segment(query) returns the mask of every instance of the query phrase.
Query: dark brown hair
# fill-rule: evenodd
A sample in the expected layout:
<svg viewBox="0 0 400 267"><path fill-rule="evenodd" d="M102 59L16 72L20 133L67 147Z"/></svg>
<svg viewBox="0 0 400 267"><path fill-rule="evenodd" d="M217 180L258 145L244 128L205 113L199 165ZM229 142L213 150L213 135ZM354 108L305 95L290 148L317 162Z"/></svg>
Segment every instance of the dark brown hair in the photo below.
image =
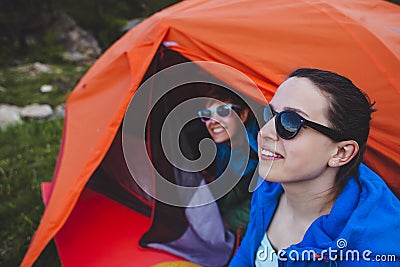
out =
<svg viewBox="0 0 400 267"><path fill-rule="evenodd" d="M228 103L236 105L240 107L239 109L234 109L240 117L246 108L249 112L250 109L244 100L236 92L232 91L220 86L212 85L208 85L208 89L206 93L205 92L205 96L225 103ZM247 120L245 121L245 125L246 125L250 118L249 117L254 117L250 111Z"/></svg>

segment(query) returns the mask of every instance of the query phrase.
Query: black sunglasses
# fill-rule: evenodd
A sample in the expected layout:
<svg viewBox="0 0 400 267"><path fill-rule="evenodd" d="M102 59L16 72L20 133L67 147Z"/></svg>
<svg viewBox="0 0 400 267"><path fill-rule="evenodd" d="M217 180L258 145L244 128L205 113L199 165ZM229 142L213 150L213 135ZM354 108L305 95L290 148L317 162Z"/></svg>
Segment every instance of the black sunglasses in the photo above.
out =
<svg viewBox="0 0 400 267"><path fill-rule="evenodd" d="M287 140L292 139L297 135L301 128L305 125L323 134L328 137L337 142L345 140L341 134L336 131L325 126L308 120L304 118L293 110L285 110L279 113L273 110L269 105L264 108L264 119L266 123L272 119L275 115L275 126L277 134L282 138Z"/></svg>
<svg viewBox="0 0 400 267"><path fill-rule="evenodd" d="M201 121L205 123L205 122L209 121L212 117L213 112L217 112L216 113L219 117L224 118L230 116L232 111L232 108L240 108L240 106L232 104L224 104L219 106L218 106L211 109L202 109L198 111L198 114L201 119Z"/></svg>

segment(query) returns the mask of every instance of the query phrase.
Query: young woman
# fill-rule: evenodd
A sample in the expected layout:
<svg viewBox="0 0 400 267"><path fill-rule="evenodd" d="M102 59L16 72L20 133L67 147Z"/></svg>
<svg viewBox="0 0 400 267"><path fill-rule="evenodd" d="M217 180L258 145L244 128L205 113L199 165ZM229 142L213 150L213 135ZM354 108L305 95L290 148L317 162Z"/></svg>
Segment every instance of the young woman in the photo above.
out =
<svg viewBox="0 0 400 267"><path fill-rule="evenodd" d="M204 173L208 181L219 178L226 169L229 161L231 160L228 176L241 177L239 183L226 195L217 201L223 219L228 229L241 238L245 232L249 219L251 196L248 188L258 162L257 153L257 135L258 129L254 116L241 98L233 93L222 89L214 89L206 95L212 100L207 102L205 108L198 111L198 113L207 130L217 147L217 154L213 165ZM240 126L245 126L246 133L240 131ZM245 154L250 149L250 153Z"/></svg>
<svg viewBox="0 0 400 267"><path fill-rule="evenodd" d="M172 242L168 244L168 252L172 251L177 255L204 266L225 266L229 261L238 244L243 237L249 220L251 196L248 188L254 174L257 178L256 168L258 163L257 150L257 136L259 128L254 115L244 100L234 93L222 87L209 84L199 84L197 97L208 97L200 101L193 113L197 113L200 118L192 121L185 130L184 136L190 136L190 142L182 142L183 153L190 159L197 159L201 156L199 152L200 142L206 138L210 138L215 142L216 154L211 165L204 170L198 177L208 183L217 182L209 186L210 191L214 196L215 204L199 207L188 207L185 211L185 215L188 220L190 231L184 232L181 243ZM164 262L158 266L196 266L190 262ZM252 102L251 107L261 111L261 106ZM203 149L201 153L208 154ZM210 205L213 209L207 209Z"/></svg>
<svg viewBox="0 0 400 267"><path fill-rule="evenodd" d="M260 131L258 137L259 174L264 180L253 195L250 220L247 232L239 248L229 266L384 266L400 266L400 202L377 175L367 167L361 163L369 133L372 105L365 94L360 91L349 79L328 71L303 68L295 71L280 85L269 105L264 110L265 124Z"/></svg>

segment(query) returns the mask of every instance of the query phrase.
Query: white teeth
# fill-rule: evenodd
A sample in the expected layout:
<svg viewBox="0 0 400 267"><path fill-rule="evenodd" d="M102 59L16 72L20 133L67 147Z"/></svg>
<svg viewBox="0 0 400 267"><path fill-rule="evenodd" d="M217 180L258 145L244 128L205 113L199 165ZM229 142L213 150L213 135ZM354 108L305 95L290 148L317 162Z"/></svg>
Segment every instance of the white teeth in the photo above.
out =
<svg viewBox="0 0 400 267"><path fill-rule="evenodd" d="M223 132L224 129L221 127L216 127L218 128L213 128L212 131L214 133L219 133Z"/></svg>
<svg viewBox="0 0 400 267"><path fill-rule="evenodd" d="M261 155L269 157L281 158L283 157L279 155L265 149L261 149Z"/></svg>

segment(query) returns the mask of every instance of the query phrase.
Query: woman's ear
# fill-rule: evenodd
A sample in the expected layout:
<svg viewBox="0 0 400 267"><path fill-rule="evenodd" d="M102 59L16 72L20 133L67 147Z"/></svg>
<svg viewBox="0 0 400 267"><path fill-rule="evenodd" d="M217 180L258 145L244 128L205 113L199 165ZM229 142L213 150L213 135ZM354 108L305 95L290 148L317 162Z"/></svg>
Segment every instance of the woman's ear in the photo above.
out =
<svg viewBox="0 0 400 267"><path fill-rule="evenodd" d="M245 123L248 117L249 113L249 112L248 108L245 108L240 114L240 118L243 123Z"/></svg>
<svg viewBox="0 0 400 267"><path fill-rule="evenodd" d="M345 140L347 141L342 141L337 143L337 148L336 153L331 156L328 162L328 166L333 167L340 167L350 162L353 158L357 156L359 151L359 146L357 142L353 140Z"/></svg>

